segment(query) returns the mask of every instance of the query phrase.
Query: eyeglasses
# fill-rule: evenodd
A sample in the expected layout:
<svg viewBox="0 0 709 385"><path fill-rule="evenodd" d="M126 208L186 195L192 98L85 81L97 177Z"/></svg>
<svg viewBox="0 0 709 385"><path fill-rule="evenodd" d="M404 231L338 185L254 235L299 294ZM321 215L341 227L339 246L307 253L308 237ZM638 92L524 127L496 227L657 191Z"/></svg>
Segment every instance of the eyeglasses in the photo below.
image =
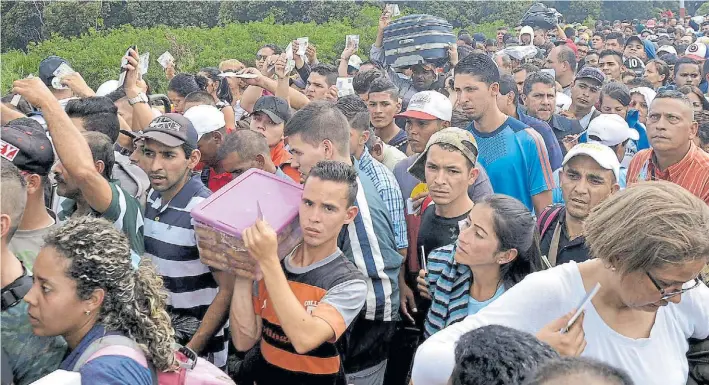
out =
<svg viewBox="0 0 709 385"><path fill-rule="evenodd" d="M670 292L665 292L665 289L661 287L655 278L648 272L645 273L651 281L655 286L662 296L660 300L666 300L675 296L682 294L699 286L701 280L697 277L690 281L686 282L682 285L682 289Z"/></svg>
<svg viewBox="0 0 709 385"><path fill-rule="evenodd" d="M257 61L261 61L265 60L268 56L266 55L256 55L256 59Z"/></svg>

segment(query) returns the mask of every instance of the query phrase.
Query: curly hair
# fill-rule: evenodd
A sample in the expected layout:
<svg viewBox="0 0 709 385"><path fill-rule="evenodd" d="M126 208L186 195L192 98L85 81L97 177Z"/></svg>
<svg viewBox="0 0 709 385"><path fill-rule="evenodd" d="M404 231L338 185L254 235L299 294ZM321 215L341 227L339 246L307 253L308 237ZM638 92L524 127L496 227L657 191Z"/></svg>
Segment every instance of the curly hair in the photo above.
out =
<svg viewBox="0 0 709 385"><path fill-rule="evenodd" d="M108 330L123 333L138 344L157 369L162 371L173 370L177 368L172 346L175 341L170 317L165 309L167 297L161 277L156 273L150 260L142 259L136 271L131 264L131 253L127 237L104 219L89 217L82 217L71 220L49 232L45 238L45 246L54 248L58 253L71 261L66 272L67 277L76 282L78 299L85 300L97 289L102 289L105 293L103 302L99 311L97 322L102 324Z"/></svg>

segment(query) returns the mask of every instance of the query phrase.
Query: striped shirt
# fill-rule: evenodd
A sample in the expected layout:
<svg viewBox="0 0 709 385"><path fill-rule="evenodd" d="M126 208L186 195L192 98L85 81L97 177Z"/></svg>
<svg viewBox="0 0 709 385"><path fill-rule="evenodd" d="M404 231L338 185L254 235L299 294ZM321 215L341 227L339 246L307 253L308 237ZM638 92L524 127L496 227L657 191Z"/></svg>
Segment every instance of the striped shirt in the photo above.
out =
<svg viewBox="0 0 709 385"><path fill-rule="evenodd" d="M93 211L96 217L100 217L112 222L115 228L123 232L128 238L133 258L134 265L137 266L138 256L143 255L144 249L143 229L144 225L143 215L138 200L129 194L122 188L113 182L108 182L112 192L111 203L104 213L100 213ZM76 202L71 199L63 199L59 204L59 209L57 216L57 223L60 224L70 219L76 211L77 207Z"/></svg>
<svg viewBox="0 0 709 385"><path fill-rule="evenodd" d="M433 250L428 257L428 266L427 279L432 301L424 323L424 337L427 338L448 326L462 320L469 315L479 311L500 296L505 290L504 284L500 286L493 297L485 301L477 301L469 294L473 277L470 268L466 265L460 264L455 261L455 243Z"/></svg>
<svg viewBox="0 0 709 385"><path fill-rule="evenodd" d="M389 213L393 226L393 230L397 249L406 249L408 245L407 229L404 211L404 200L398 183L393 173L384 165L372 157L367 148L365 147L360 160L355 159L355 168L363 172L369 177L383 201Z"/></svg>
<svg viewBox="0 0 709 385"><path fill-rule="evenodd" d="M198 175L192 177L169 202L163 202L159 192L150 189L145 214L145 256L152 259L157 271L163 278L165 287L168 293L168 302L167 309L169 313L196 318L201 321L218 292L218 285L209 268L200 261L191 214L191 210L211 195L211 191L203 184ZM223 326L207 343L201 355L207 358L217 366L222 367L226 366L227 350L227 338Z"/></svg>
<svg viewBox="0 0 709 385"><path fill-rule="evenodd" d="M338 246L348 258L365 275L368 288L364 314L366 320L393 321L398 319L399 297L398 276L403 258L397 251L391 224L385 205L371 181L365 174L359 174L358 179L358 189L355 204L360 211L352 223L343 228L338 241Z"/></svg>
<svg viewBox="0 0 709 385"><path fill-rule="evenodd" d="M482 132L478 131L472 122L467 128L475 137L479 150L478 161L486 170L495 193L508 195L521 201L530 211L534 210L532 197L554 188L553 174L545 144L540 134L514 118L508 118L501 126L491 133Z"/></svg>
<svg viewBox="0 0 709 385"><path fill-rule="evenodd" d="M672 182L679 185L709 204L709 155L690 142L690 149L683 159L677 163L670 166L665 170L661 171L658 165L653 149L647 149L639 151L633 158L627 171L627 185L629 186L640 181L655 180L662 180Z"/></svg>

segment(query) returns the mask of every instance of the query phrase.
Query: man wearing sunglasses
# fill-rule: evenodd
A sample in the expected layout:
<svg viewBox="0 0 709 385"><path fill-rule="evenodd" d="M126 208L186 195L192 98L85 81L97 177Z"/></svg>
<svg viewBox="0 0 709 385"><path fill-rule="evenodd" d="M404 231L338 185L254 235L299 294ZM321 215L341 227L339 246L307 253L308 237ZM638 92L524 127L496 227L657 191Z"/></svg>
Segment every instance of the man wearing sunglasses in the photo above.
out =
<svg viewBox="0 0 709 385"><path fill-rule="evenodd" d="M257 51L256 58L256 68L263 74L269 73L269 58L275 55L279 55L283 52L279 47L273 44L266 44ZM272 60L275 62L275 59Z"/></svg>

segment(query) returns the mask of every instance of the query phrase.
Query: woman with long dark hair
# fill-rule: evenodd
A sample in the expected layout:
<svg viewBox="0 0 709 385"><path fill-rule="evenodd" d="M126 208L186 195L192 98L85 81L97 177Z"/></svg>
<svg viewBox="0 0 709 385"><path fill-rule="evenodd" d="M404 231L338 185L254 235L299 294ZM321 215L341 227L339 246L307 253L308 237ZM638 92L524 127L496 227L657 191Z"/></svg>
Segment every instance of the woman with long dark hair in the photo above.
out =
<svg viewBox="0 0 709 385"><path fill-rule="evenodd" d="M425 337L430 336L445 327L459 321L470 315L475 314L523 279L526 275L542 269L538 235L533 217L525 205L516 199L505 195L495 194L475 204L467 218L460 223L461 231L456 243L432 251L428 258L428 266L427 281L432 303L425 321Z"/></svg>

